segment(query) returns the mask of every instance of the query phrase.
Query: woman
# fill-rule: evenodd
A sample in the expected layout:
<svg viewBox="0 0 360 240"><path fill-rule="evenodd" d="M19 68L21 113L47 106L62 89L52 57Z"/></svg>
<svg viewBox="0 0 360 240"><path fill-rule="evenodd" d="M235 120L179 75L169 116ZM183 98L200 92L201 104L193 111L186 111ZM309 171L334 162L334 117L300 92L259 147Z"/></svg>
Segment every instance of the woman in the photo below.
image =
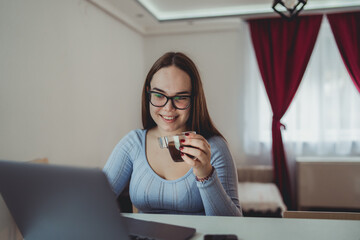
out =
<svg viewBox="0 0 360 240"><path fill-rule="evenodd" d="M235 166L225 141L219 131L214 127L208 113L200 76L194 63L185 54L170 52L165 54L156 61L150 70L146 78L142 94L142 120L144 129L133 130L118 143L109 158L103 170L107 176L115 193L119 195L130 180L129 191L132 203L140 212L149 213L188 214L234 216L242 216L237 193L237 178ZM157 137L178 134L189 130L197 132L188 134L183 143L186 147L180 147L183 162L173 162L167 149L160 149Z"/></svg>

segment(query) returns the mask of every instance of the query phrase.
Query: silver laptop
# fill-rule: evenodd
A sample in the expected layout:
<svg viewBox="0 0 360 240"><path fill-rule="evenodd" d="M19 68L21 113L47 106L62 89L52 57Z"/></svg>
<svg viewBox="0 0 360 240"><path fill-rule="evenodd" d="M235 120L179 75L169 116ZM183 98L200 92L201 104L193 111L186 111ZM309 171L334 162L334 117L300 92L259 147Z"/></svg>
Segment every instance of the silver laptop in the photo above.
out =
<svg viewBox="0 0 360 240"><path fill-rule="evenodd" d="M192 228L133 219L121 216L115 195L112 191L105 175L100 169L81 168L42 164L24 163L0 160L0 192L21 233L26 240L74 240L97 240L101 239L112 240L119 240L132 238L137 239L189 239L195 234L196 230Z"/></svg>

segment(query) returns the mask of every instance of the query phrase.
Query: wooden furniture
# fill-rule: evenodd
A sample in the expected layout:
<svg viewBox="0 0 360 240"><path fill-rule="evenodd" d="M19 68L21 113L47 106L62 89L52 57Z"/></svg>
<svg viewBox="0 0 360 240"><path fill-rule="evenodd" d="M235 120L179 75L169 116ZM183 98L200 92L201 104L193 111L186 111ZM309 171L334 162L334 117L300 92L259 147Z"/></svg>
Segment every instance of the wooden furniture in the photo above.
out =
<svg viewBox="0 0 360 240"><path fill-rule="evenodd" d="M28 162L34 163L37 163L48 164L49 162L48 158L36 158L38 159L34 159Z"/></svg>
<svg viewBox="0 0 360 240"><path fill-rule="evenodd" d="M283 217L286 218L291 218L312 219L328 219L347 220L360 220L360 211L359 213L351 212L329 212L309 211L285 211Z"/></svg>
<svg viewBox="0 0 360 240"><path fill-rule="evenodd" d="M17 226L2 197L0 193L0 239L9 240L22 240L23 238Z"/></svg>

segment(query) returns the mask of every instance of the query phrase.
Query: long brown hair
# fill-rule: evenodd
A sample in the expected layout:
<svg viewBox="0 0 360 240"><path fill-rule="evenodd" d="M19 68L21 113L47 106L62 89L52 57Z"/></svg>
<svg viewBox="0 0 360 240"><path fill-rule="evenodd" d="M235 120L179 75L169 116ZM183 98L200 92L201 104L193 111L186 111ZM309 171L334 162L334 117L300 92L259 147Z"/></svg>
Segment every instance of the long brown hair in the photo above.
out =
<svg viewBox="0 0 360 240"><path fill-rule="evenodd" d="M156 126L156 124L150 115L149 98L147 92L150 87L150 83L154 74L162 68L171 66L175 66L188 74L191 80L192 90L192 96L190 114L187 124L188 130L196 131L199 134L206 138L216 135L223 137L213 124L208 112L206 101L199 73L193 61L183 53L179 52L167 52L156 61L151 68L146 77L142 93L142 121L144 129L150 129Z"/></svg>

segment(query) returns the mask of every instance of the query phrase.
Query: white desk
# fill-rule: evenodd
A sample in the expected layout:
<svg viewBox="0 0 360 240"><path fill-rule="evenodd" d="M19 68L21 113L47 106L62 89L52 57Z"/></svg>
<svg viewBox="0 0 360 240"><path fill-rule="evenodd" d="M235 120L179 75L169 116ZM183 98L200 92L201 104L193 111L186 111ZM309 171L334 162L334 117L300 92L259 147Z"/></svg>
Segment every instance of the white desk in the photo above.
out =
<svg viewBox="0 0 360 240"><path fill-rule="evenodd" d="M178 225L195 228L197 231L192 240L203 240L204 234L234 234L238 236L239 240L304 240L310 239L319 240L360 240L360 221L351 220L320 220L272 218L229 217L188 216L180 215L145 214L124 214L124 216L145 220L165 223Z"/></svg>

